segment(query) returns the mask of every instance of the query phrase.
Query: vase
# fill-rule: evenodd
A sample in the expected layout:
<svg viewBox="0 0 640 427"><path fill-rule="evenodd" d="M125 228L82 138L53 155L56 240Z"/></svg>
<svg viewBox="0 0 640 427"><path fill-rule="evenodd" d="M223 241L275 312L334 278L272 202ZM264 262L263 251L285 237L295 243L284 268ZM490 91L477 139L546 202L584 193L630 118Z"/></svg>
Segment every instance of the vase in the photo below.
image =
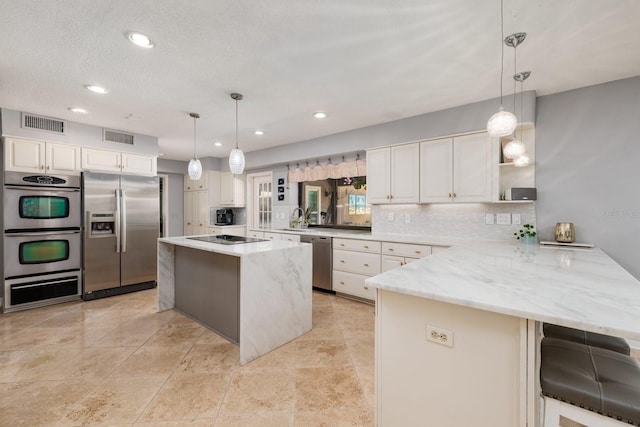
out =
<svg viewBox="0 0 640 427"><path fill-rule="evenodd" d="M573 223L557 223L555 230L555 238L557 242L566 243L571 243L575 241L575 229Z"/></svg>
<svg viewBox="0 0 640 427"><path fill-rule="evenodd" d="M527 235L525 234L521 239L524 244L536 244L537 242L536 236Z"/></svg>

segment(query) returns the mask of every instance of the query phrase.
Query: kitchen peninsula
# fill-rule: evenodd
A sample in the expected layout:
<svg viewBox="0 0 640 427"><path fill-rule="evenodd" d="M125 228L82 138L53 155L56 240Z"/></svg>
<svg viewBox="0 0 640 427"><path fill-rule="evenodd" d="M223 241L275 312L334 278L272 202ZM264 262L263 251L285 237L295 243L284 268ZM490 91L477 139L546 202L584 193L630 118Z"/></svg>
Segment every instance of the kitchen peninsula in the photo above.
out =
<svg viewBox="0 0 640 427"><path fill-rule="evenodd" d="M158 239L158 312L175 308L239 345L241 366L311 330L312 320L312 245L285 241L253 241L236 244L211 243L186 237L174 237Z"/></svg>
<svg viewBox="0 0 640 427"><path fill-rule="evenodd" d="M405 266L368 279L366 284L377 288L376 347L376 378L377 418L379 426L401 425L406 426L423 425L420 420L429 420L430 425L469 425L493 427L541 426L539 372L540 324L544 322L640 341L640 283L600 249L575 249L486 241L481 242L459 242L451 248Z"/></svg>

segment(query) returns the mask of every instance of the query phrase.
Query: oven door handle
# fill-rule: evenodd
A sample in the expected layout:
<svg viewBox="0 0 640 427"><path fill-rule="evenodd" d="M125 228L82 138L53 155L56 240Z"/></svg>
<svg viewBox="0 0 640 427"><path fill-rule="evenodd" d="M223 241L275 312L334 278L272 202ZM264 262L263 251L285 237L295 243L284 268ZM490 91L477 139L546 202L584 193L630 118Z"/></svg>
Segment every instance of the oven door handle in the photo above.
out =
<svg viewBox="0 0 640 427"><path fill-rule="evenodd" d="M34 284L16 285L11 285L11 289L14 290L25 289L27 288L40 287L44 285L48 285L62 283L69 282L69 278L64 278L64 279Z"/></svg>
<svg viewBox="0 0 640 427"><path fill-rule="evenodd" d="M57 188L59 187L54 188L50 187L40 187L18 186L6 185L4 189L33 191L38 192L42 191L55 192L78 192L81 190L77 188Z"/></svg>
<svg viewBox="0 0 640 427"><path fill-rule="evenodd" d="M5 237L20 237L43 236L63 235L70 234L79 234L81 230L73 230L69 231L53 231L39 232L17 233L5 233Z"/></svg>

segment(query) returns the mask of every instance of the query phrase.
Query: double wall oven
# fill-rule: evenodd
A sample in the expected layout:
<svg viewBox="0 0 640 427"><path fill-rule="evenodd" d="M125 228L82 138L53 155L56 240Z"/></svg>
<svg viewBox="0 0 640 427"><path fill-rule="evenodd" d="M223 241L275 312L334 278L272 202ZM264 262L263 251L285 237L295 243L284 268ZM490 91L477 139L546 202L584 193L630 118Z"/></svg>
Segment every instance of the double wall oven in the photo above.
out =
<svg viewBox="0 0 640 427"><path fill-rule="evenodd" d="M13 311L66 301L79 298L81 291L81 209L80 176L61 176L39 175L16 172L5 172L3 204L4 237L3 242L4 312Z"/></svg>

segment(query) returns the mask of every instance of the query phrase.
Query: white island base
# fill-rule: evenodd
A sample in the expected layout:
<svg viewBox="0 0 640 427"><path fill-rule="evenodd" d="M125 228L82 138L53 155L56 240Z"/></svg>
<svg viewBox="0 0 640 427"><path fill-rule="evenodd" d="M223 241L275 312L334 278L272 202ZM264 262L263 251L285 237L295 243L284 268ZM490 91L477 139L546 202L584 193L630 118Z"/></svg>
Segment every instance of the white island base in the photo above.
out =
<svg viewBox="0 0 640 427"><path fill-rule="evenodd" d="M158 247L158 312L175 308L239 345L240 364L243 365L311 330L312 324L312 247L308 244L280 241L271 241L234 245L224 245L191 240L184 237L160 239Z"/></svg>

